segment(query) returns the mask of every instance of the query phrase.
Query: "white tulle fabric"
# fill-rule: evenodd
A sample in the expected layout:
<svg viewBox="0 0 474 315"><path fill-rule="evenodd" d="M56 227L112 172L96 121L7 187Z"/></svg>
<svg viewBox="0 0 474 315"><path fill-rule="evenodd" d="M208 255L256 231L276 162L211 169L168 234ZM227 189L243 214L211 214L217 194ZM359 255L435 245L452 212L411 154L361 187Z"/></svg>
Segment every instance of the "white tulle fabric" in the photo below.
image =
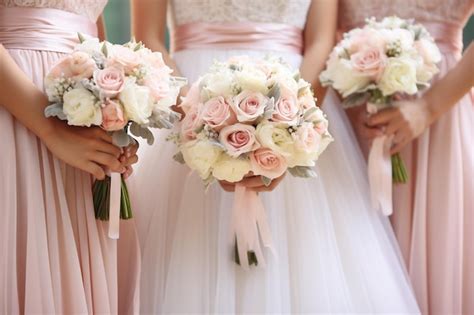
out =
<svg viewBox="0 0 474 315"><path fill-rule="evenodd" d="M311 0L214 0L171 0L171 4L172 16L176 25L180 25L193 22L221 23L228 22L244 22L246 21L268 23L281 23L303 28L306 22L307 13Z"/></svg>
<svg viewBox="0 0 474 315"><path fill-rule="evenodd" d="M233 194L224 192L218 185L214 185L206 192L200 178L195 174L190 174L188 168L173 161L172 156L176 151L174 145L165 141L166 132L156 132L157 144L151 147L143 145L139 163L131 187L136 208L143 256L141 296L141 311L145 313L300 313L392 313L415 314L418 309L397 251L393 236L388 228L388 221L370 208L369 203L364 161L341 110L335 106L335 95L329 95L324 108L330 120L330 129L336 140L323 155L316 168L319 178L307 180L287 176L274 192L261 194L269 217L269 223L273 234L276 256L266 253L267 269L257 268L247 272L236 266L232 259L232 249L229 231ZM223 60L242 53L261 58L266 52L240 51L183 50L173 55L183 74L192 82L210 66L214 60ZM295 67L299 66L302 56L291 54L279 54Z"/></svg>
<svg viewBox="0 0 474 315"><path fill-rule="evenodd" d="M52 8L66 11L74 13L81 15L86 16L93 21L96 21L99 16L102 12L104 8L107 3L107 0L0 0L0 7L24 7L47 8Z"/></svg>

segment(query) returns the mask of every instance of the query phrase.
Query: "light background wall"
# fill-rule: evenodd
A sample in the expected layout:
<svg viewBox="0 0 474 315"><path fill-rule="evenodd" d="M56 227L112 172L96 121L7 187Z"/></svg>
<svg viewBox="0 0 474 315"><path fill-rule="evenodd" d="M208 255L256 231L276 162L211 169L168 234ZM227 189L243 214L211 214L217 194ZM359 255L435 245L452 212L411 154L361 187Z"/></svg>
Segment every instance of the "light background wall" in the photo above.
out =
<svg viewBox="0 0 474 315"><path fill-rule="evenodd" d="M109 1L104 13L108 37L109 40L115 43L122 43L127 42L130 38L130 0L109 0ZM474 17L471 17L464 30L464 46L466 47L474 38ZM155 0L148 0L151 1Z"/></svg>

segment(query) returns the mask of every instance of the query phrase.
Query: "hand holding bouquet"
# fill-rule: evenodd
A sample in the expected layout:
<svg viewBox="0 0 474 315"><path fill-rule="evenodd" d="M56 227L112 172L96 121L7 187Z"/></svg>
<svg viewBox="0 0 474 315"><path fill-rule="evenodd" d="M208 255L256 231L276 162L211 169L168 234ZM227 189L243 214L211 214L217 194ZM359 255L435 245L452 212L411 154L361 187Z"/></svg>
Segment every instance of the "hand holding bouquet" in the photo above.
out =
<svg viewBox="0 0 474 315"><path fill-rule="evenodd" d="M122 45L114 45L108 42L101 42L97 39L85 39L80 35L81 44L75 47L74 51L60 60L50 71L45 80L45 88L50 104L45 110L45 116L50 117L55 116L73 126L87 127L98 126L111 133L115 146L127 147L133 139L129 134L145 138L149 144L153 144L153 135L149 128L170 128L180 116L170 109L175 103L182 81L170 76L172 70L164 64L161 53L152 52L141 44L133 41ZM117 209L109 235L114 238L118 237L118 209L122 219L128 219L132 217L131 207L125 181L116 173L112 173L110 177L96 181L93 188L96 219L107 220L114 215L108 209Z"/></svg>
<svg viewBox="0 0 474 315"><path fill-rule="evenodd" d="M193 170L197 172L207 185L216 180L236 183L233 228L236 239L237 261L246 267L252 264L265 263L260 249L259 230L265 246L270 246L271 240L263 207L256 193L238 184L247 175L261 176L262 183L269 185L273 179L280 177L287 171L295 176L312 177L316 175L311 167L332 140L327 128L328 122L320 109L316 105L309 83L302 79L287 66L277 59L254 60L244 56L231 58L228 62L216 62L209 71L193 85L181 105L185 113L180 132L170 137L178 144L179 152L174 159L187 164Z"/></svg>
<svg viewBox="0 0 474 315"><path fill-rule="evenodd" d="M343 106L348 107L367 104L367 110L371 115L381 109L392 106L396 99L415 94L429 86L429 82L438 71L437 63L441 60L441 54L434 41L425 28L421 25L395 17L387 17L382 20L368 19L364 27L354 29L344 34L344 37L333 50L328 61L326 70L321 73L320 79L323 85L332 87L340 93L344 99ZM406 183L408 175L401 157L396 153L391 159L392 167L390 172L395 183ZM386 141L385 137L375 138L369 158L369 172L371 162L379 161L381 152L386 152L391 143L391 138ZM372 182L371 186L392 186L375 179L378 183Z"/></svg>

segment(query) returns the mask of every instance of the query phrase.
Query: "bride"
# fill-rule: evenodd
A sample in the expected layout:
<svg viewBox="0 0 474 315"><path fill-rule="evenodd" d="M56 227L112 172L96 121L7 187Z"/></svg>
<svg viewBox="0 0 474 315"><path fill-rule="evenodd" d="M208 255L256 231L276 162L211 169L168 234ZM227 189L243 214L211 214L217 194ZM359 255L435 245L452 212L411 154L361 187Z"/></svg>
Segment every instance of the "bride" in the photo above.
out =
<svg viewBox="0 0 474 315"><path fill-rule="evenodd" d="M335 139L320 159L316 168L318 179L284 178L273 191L260 194L268 214L276 255L266 254L267 266L244 271L232 261L229 230L233 193L226 192L217 184L206 192L200 178L171 158L176 151L173 143L166 142L166 133L157 134L157 144L151 147L144 146L132 185L143 257L141 296L141 311L145 313L376 313L419 313L387 220L370 207L364 161L342 110L336 106L336 96L330 91L324 99L323 108L328 115L331 133ZM176 71L193 82L216 60L225 60L234 55L264 56L269 53L280 56L295 68L300 68L303 77L312 84L321 100L322 94L317 78L334 43L338 2L321 0L158 0L154 1L134 0L133 5L134 31L136 38L152 49L162 51ZM172 33L172 58L166 54L164 39L166 15L168 8Z"/></svg>

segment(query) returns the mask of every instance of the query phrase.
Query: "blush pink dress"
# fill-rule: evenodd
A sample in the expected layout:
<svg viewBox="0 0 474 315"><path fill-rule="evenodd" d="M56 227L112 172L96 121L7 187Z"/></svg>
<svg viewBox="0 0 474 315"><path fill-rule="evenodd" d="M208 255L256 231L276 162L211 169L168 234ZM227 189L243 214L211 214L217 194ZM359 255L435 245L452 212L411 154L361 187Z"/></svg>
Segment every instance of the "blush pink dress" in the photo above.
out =
<svg viewBox="0 0 474 315"><path fill-rule="evenodd" d="M474 152L473 147L474 125L474 112L472 92L462 98L459 103L434 124L421 136L403 150L402 155L410 174L409 182L405 185L399 185L394 187L394 213L392 217L392 223L404 256L420 307L425 314L474 314ZM403 18L412 18L426 26L436 40L443 54L438 78L446 74L461 58L462 44L462 29L474 10L474 0L380 0L376 1L356 0L342 0L340 6L339 27L343 32L363 23L365 18L373 16L379 18L392 15L397 15Z"/></svg>
<svg viewBox="0 0 474 315"><path fill-rule="evenodd" d="M67 165L55 158L41 141L18 121L0 104L0 131L2 143L0 160L0 314L104 314L131 313L137 310L140 257L134 222L128 221L122 225L121 238L118 242L107 237L107 224L95 220L91 190L92 179L90 175ZM98 33L95 23L107 0L36 0L0 0L0 41L17 64L39 88L43 88L43 78L52 64L69 51L76 42L77 32L92 35ZM125 281L128 285L121 285Z"/></svg>

